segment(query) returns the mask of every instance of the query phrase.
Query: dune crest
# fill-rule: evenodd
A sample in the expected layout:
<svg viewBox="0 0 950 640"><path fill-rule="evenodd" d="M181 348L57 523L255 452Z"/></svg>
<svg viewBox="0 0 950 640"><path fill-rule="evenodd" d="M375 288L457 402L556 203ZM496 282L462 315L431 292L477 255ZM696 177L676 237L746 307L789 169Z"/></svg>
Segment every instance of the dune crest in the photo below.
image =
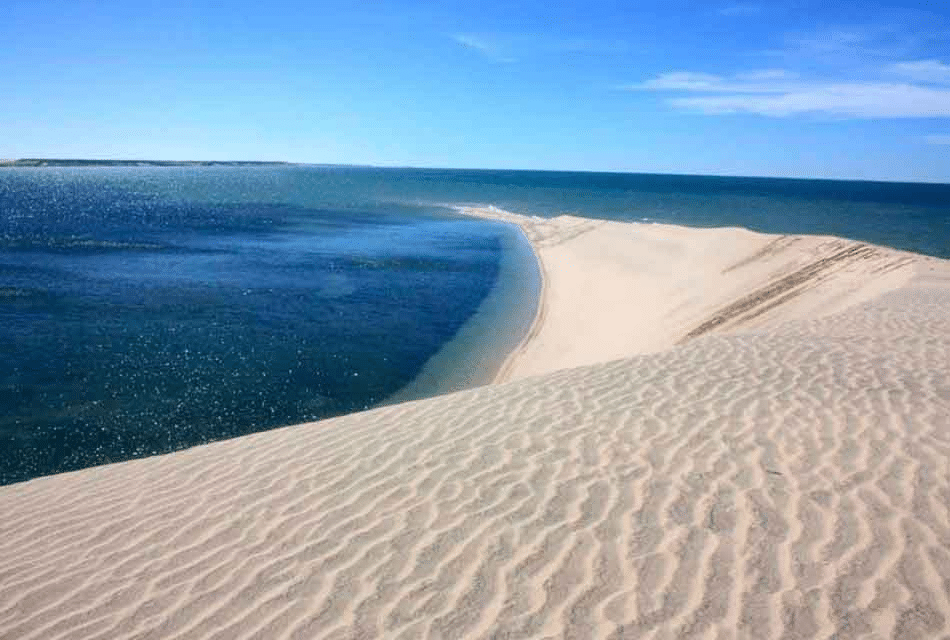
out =
<svg viewBox="0 0 950 640"><path fill-rule="evenodd" d="M794 319L834 313L905 284L914 274L914 265L929 258L901 251L828 236L778 236L734 228L699 229L665 224L608 221L567 216L544 218L515 214L492 207L460 207L463 214L517 224L535 248L545 280L539 317L531 334L505 365L499 379L516 379L566 368L662 351L703 334L761 327Z"/></svg>
<svg viewBox="0 0 950 640"><path fill-rule="evenodd" d="M947 262L830 239L762 237L742 230L637 229L638 240L661 255L682 250L686 266L715 265L691 278L685 266L663 282L681 284L668 301L651 288L639 309L667 320L635 343L609 335L612 319L575 334L573 357L610 357L633 344L642 355L530 376L555 360L531 357L534 342L557 335L558 250L569 236L602 267L616 259L614 300L637 295L629 286L662 267L642 256L608 255L595 234L620 232L601 222L565 219L524 227L545 262L549 303L509 382L248 436L162 456L54 476L0 489L0 638L653 638L940 638L950 634L950 266ZM733 288L711 301L694 298L707 282L722 282ZM602 271L581 282L600 301Z"/></svg>

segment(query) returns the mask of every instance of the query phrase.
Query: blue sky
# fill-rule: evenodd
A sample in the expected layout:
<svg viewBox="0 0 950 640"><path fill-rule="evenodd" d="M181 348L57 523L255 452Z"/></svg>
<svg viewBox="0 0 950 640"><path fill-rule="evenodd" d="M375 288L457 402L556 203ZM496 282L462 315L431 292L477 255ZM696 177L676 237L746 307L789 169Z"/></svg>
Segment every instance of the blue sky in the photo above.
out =
<svg viewBox="0 0 950 640"><path fill-rule="evenodd" d="M944 3L810 2L755 3L625 2L447 2L434 6L413 2L259 1L230 3L176 0L124 2L3 0L0 13L0 158L47 157L261 160L415 166L553 169L950 181L950 11Z"/></svg>

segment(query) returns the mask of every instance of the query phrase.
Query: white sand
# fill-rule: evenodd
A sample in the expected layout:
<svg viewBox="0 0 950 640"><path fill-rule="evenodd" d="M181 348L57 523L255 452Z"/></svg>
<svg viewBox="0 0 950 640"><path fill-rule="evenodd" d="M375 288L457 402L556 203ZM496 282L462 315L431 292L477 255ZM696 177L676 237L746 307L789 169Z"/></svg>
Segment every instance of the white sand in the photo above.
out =
<svg viewBox="0 0 950 640"><path fill-rule="evenodd" d="M702 333L760 327L817 314L827 315L872 298L910 280L918 255L831 237L769 235L736 228L700 229L649 223L624 223L565 216L550 219L517 215L492 208L460 208L464 214L506 221L519 226L536 249L545 284L539 315L529 340L510 359L500 378L516 379L566 368L661 351Z"/></svg>
<svg viewBox="0 0 950 640"><path fill-rule="evenodd" d="M535 334L511 361L512 382L254 435L176 453L0 487L0 639L95 638L946 638L950 632L950 266L947 262L826 238L779 239L737 230L699 230L561 219L552 224L520 221L538 248L546 276L545 305ZM556 367L586 362L593 365L527 377Z"/></svg>

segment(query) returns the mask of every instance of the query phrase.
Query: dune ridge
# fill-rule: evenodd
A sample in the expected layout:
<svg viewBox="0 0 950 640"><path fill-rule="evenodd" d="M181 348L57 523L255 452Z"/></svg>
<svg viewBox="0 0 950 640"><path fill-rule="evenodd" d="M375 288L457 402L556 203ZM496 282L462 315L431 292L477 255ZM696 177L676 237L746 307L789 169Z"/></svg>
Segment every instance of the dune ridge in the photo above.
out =
<svg viewBox="0 0 950 640"><path fill-rule="evenodd" d="M596 221L570 219L524 228L544 262L547 299L533 336L513 358L508 382L225 441L162 456L48 477L0 489L0 638L946 638L950 633L950 267L944 261L832 239L776 238L739 230L647 229L642 241L685 263L666 282L680 283L671 300L638 305L665 325L632 341L615 339L595 302L622 299L639 277L629 255L606 255L596 230L621 231ZM638 354L534 375L539 368L558 365L549 342L569 320L558 298L570 251L617 264L614 295L583 279L591 295L582 307L594 329L574 335L574 359L608 356L632 345ZM698 297L688 270L717 260L696 282L728 284Z"/></svg>
<svg viewBox="0 0 950 640"><path fill-rule="evenodd" d="M544 282L538 316L532 329L496 377L496 381L521 378L561 369L665 350L711 331L721 332L761 327L795 318L831 314L907 283L923 256L829 236L779 236L735 228L700 229L663 224L598 220L567 215L550 218L519 215L492 207L458 207L461 214L506 222L518 226L534 247Z"/></svg>

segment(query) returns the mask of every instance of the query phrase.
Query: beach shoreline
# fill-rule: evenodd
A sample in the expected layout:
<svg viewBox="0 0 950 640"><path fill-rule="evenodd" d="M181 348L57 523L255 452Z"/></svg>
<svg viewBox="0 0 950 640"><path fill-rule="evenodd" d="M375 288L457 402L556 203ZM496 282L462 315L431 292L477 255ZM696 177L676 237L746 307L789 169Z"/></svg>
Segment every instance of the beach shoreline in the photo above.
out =
<svg viewBox="0 0 950 640"><path fill-rule="evenodd" d="M538 280L537 297L534 305L535 312L530 324L519 341L505 356L489 383L496 384L508 381L511 375L511 371L520 356L531 342L535 339L543 324L546 313L547 299L547 278L545 274L545 264L539 253L536 243L532 241L523 225L510 217L514 215L491 207L487 208L477 208L456 206L454 210L463 215L477 217L503 222L516 228L530 248L536 264ZM497 217L491 215L496 212L504 214Z"/></svg>
<svg viewBox="0 0 950 640"><path fill-rule="evenodd" d="M501 371L535 324L537 305L543 300L540 291L543 284L541 265L533 246L520 228L495 220L492 224L499 224L502 231L498 274L495 282L478 308L453 337L436 352L408 384L382 402L383 406L444 394L497 382Z"/></svg>

